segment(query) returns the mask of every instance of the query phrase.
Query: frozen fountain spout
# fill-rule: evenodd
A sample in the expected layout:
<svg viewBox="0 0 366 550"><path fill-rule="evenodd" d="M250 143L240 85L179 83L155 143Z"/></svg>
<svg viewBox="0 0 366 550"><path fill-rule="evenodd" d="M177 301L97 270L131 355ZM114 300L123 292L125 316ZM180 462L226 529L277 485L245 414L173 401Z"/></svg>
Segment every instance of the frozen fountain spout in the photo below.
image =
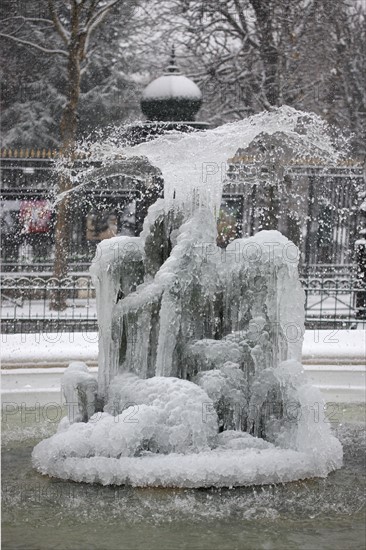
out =
<svg viewBox="0 0 366 550"><path fill-rule="evenodd" d="M250 238L233 240L225 250L217 246L216 216L222 185L216 176L210 185L202 180L197 160L197 150L203 159L219 161L225 154L228 159L237 140L253 139L261 132L276 133L279 127L297 143L308 147L311 140L321 145L325 141L296 131L299 114L287 107L282 110L201 134L164 137L132 149L131 154L143 153L161 169L165 182L165 197L150 207L140 238L117 237L100 243L91 271L96 288L100 338L97 398L86 373L77 373L79 397L92 389L95 411L99 405L104 411L92 415L87 422L63 423L57 435L40 443L33 451L33 461L38 471L78 481L139 485L192 487L245 485L288 481L327 474L342 465L342 448L325 421L320 393L308 384L300 362L304 325L304 292L298 279L298 248L278 231L262 231ZM312 411L317 403L320 417L315 419Z"/></svg>
<svg viewBox="0 0 366 550"><path fill-rule="evenodd" d="M276 371L280 364L289 360L300 361L304 322L303 310L304 296L297 273L298 249L277 231L263 231L254 237L233 241L225 251L217 247L215 227L209 209L201 208L188 218L181 212L164 211L164 202L160 201L151 208L141 237L132 241L121 237L113 251L118 251L111 261L109 244L101 243L92 271L98 295L98 314L104 329L101 335L99 369L99 398L105 402L108 398L108 389L115 376L130 372L142 378L157 376L177 377L196 382L204 387L209 385L207 371L214 370L214 376L226 376L227 392L235 391L242 406L240 425L254 433L264 433L266 429L264 416L250 417L255 386L264 378L263 372ZM278 410L284 409L283 396L273 375L260 405L264 409L269 399L279 400ZM237 370L237 375L233 376L234 371L226 366L229 360ZM134 255L130 256L130 244L134 244ZM215 410L220 414L219 401ZM234 388L238 381L241 388ZM222 426L226 422L219 417Z"/></svg>

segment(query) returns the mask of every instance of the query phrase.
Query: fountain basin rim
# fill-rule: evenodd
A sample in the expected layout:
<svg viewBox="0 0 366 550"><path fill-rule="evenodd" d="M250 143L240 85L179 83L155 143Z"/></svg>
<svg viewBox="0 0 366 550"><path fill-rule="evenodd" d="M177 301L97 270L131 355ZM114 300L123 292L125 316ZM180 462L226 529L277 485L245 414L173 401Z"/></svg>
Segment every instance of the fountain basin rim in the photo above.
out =
<svg viewBox="0 0 366 550"><path fill-rule="evenodd" d="M297 451L290 449L271 448L267 449L226 450L216 449L195 454L182 455L174 453L167 455L155 455L146 457L124 457L120 458L98 457L83 458L69 457L55 463L52 458L45 469L37 464L42 453L42 446L47 445L47 439L33 450L33 465L41 474L62 479L91 484L110 485L125 485L136 487L192 488L227 487L240 487L256 485L284 483L319 477L324 478L332 471L342 466L342 458L331 459L322 456ZM63 473L57 472L60 467Z"/></svg>

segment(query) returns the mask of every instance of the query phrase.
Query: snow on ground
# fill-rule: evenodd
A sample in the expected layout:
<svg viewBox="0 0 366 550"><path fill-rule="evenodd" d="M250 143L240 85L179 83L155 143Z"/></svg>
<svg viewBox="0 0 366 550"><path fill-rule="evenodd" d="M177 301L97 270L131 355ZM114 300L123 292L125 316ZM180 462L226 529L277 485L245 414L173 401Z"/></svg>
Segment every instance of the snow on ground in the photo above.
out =
<svg viewBox="0 0 366 550"><path fill-rule="evenodd" d="M49 320L56 319L79 319L83 320L88 319L96 319L97 315L96 306L96 300L92 298L77 298L72 301L72 304L70 300L68 306L64 311L56 312L49 307L49 300L27 300L15 302L16 301L5 301L2 305L2 320L11 319L45 319Z"/></svg>
<svg viewBox="0 0 366 550"><path fill-rule="evenodd" d="M53 333L41 332L36 334L3 334L1 342L1 358L3 366L17 366L21 367L25 364L43 365L58 363L67 363L73 360L78 360L90 363L97 362L98 350L98 333L94 332L74 332ZM305 333L303 349L303 361L306 362L331 360L334 365L338 361L350 360L351 362L366 363L366 330L307 330Z"/></svg>
<svg viewBox="0 0 366 550"><path fill-rule="evenodd" d="M356 362L361 362L366 363L366 330L341 330L335 329L333 330L308 330L305 332L303 348L303 361L308 362L316 360L316 362L323 361L327 359L331 359L336 362L350 359Z"/></svg>
<svg viewBox="0 0 366 550"><path fill-rule="evenodd" d="M57 333L39 332L40 333L20 334L3 334L1 342L1 356L2 366L21 367L26 365L33 366L46 366L58 363L62 363L66 366L71 361L79 360L90 364L97 362L98 350L98 333L94 332L61 332Z"/></svg>

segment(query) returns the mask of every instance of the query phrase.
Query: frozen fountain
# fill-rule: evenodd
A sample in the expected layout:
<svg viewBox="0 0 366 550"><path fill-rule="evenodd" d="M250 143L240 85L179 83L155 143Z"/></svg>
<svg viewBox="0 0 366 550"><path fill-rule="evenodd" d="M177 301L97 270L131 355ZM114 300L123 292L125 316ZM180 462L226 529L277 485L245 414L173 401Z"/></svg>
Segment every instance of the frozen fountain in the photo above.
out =
<svg viewBox="0 0 366 550"><path fill-rule="evenodd" d="M318 476L322 477L342 466L342 449L322 414L324 403L320 392L308 384L301 365L302 340L304 332L304 294L298 278L298 249L278 231L262 231L253 237L234 240L224 251L216 245L216 223L227 159L240 147L246 147L261 132L286 134L296 156L316 156L329 160L337 157L323 123L314 115L306 115L289 108L282 108L212 130L188 135L173 133L144 144L123 149L126 156L144 155L161 171L165 182L164 196L150 208L140 237L118 237L104 241L99 246L91 270L96 287L100 333L98 382L93 378L84 364L74 363L65 372L63 386L68 412L55 435L37 445L33 452L33 465L43 474L81 482L141 486L187 487L234 486L283 482Z"/></svg>

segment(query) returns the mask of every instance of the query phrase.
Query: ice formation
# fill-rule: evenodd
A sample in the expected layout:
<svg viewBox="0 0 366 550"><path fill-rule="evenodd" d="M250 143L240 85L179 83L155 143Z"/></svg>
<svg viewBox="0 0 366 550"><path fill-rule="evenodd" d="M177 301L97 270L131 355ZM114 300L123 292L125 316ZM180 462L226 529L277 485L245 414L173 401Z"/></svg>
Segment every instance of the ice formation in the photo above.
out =
<svg viewBox="0 0 366 550"><path fill-rule="evenodd" d="M167 188L167 197L160 199L150 208L140 237L118 237L100 243L91 270L97 290L97 303L100 328L98 386L82 365L71 365L65 374L63 385L70 417L61 423L58 433L37 445L33 452L33 464L42 473L62 478L93 483L188 487L227 486L281 482L326 475L342 465L342 447L331 433L323 412L324 403L319 392L308 384L300 362L304 325L304 294L298 278L298 252L295 246L277 231L262 231L253 237L234 240L224 251L216 245L216 210L219 185L208 199L190 169L184 175L179 170L198 159L212 161L230 153L220 148L234 139L230 152L234 151L239 138L264 130L253 118L200 135L163 137L139 147L162 170ZM268 129L296 132L299 113L286 109L266 116ZM175 203L170 192L175 185L173 176L175 159L184 186ZM298 137L307 146L314 136L309 130L310 136ZM76 399L77 415L71 416L70 411Z"/></svg>
<svg viewBox="0 0 366 550"><path fill-rule="evenodd" d="M98 385L96 380L89 372L87 365L84 362L78 361L70 363L62 378L62 389L67 406L67 417L70 422L87 422L94 413L97 406L97 393Z"/></svg>

